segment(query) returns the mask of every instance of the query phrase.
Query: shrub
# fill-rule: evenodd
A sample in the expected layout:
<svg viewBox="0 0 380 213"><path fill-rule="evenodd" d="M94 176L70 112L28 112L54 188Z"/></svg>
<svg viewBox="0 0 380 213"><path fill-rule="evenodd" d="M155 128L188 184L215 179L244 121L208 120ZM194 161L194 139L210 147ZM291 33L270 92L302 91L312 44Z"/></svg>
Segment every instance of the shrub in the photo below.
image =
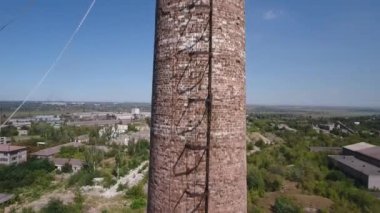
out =
<svg viewBox="0 0 380 213"><path fill-rule="evenodd" d="M93 185L93 179L100 176L98 171L93 172L87 169L83 169L78 172L72 175L69 180L68 183L69 186L75 186L73 185L80 186Z"/></svg>
<svg viewBox="0 0 380 213"><path fill-rule="evenodd" d="M131 204L130 207L132 209L138 209L145 208L147 204L146 199L144 198L135 198L137 199L133 199Z"/></svg>
<svg viewBox="0 0 380 213"><path fill-rule="evenodd" d="M69 209L63 204L61 200L57 199L51 199L45 207L41 209L41 213L68 213Z"/></svg>
<svg viewBox="0 0 380 213"><path fill-rule="evenodd" d="M120 184L119 184L117 188L117 192L124 191L126 187L124 186L126 185Z"/></svg>
<svg viewBox="0 0 380 213"><path fill-rule="evenodd" d="M292 199L288 197L282 196L277 198L273 207L273 211L276 213L301 213L302 211L301 207L296 204L293 199Z"/></svg>
<svg viewBox="0 0 380 213"><path fill-rule="evenodd" d="M52 178L50 174L54 169L54 165L46 160L42 160L32 159L27 162L22 164L17 165L5 166L0 166L0 189L4 192L14 192L18 189L25 187L39 187L46 188L50 185Z"/></svg>
<svg viewBox="0 0 380 213"><path fill-rule="evenodd" d="M65 163L62 168L62 172L65 173L71 173L72 171L72 167L69 163Z"/></svg>
<svg viewBox="0 0 380 213"><path fill-rule="evenodd" d="M327 174L326 179L329 180L334 181L338 181L346 179L346 176L341 172L336 170L332 170L334 171L331 171Z"/></svg>
<svg viewBox="0 0 380 213"><path fill-rule="evenodd" d="M127 190L126 195L127 197L131 199L136 198L145 198L145 194L143 188L144 187L140 184L135 186L134 186Z"/></svg>
<svg viewBox="0 0 380 213"><path fill-rule="evenodd" d="M250 151L254 149L254 146L252 142L248 142L247 145L247 150Z"/></svg>
<svg viewBox="0 0 380 213"><path fill-rule="evenodd" d="M261 173L258 169L250 165L249 164L247 175L247 185L249 190L257 190L261 196L264 194L265 190L265 183Z"/></svg>

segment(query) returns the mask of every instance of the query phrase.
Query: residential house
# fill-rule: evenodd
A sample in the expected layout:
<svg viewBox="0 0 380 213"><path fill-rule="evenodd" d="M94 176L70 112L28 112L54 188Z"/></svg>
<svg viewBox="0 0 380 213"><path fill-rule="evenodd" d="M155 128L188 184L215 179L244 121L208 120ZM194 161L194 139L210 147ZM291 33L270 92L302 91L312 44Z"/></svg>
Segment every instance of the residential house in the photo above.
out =
<svg viewBox="0 0 380 213"><path fill-rule="evenodd" d="M22 146L1 145L0 145L0 164L3 165L19 164L27 161L27 148Z"/></svg>
<svg viewBox="0 0 380 213"><path fill-rule="evenodd" d="M0 137L0 144L10 144L11 142L11 138L9 137Z"/></svg>
<svg viewBox="0 0 380 213"><path fill-rule="evenodd" d="M53 158L52 161L57 169L57 170L62 171L62 168L67 164L71 166L72 170L74 173L77 172L83 168L83 162L80 160L76 159L58 158Z"/></svg>
<svg viewBox="0 0 380 213"><path fill-rule="evenodd" d="M18 136L28 136L28 130L23 129L19 128L18 131Z"/></svg>

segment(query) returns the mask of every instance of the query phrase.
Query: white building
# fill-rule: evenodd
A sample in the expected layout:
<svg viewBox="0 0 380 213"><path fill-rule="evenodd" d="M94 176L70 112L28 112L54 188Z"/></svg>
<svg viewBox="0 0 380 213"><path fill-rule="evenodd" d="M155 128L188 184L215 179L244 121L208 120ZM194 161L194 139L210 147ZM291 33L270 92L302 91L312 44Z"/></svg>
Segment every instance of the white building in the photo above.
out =
<svg viewBox="0 0 380 213"><path fill-rule="evenodd" d="M27 161L27 151L26 147L18 146L4 145L0 145L0 165L6 165L17 164L22 163Z"/></svg>
<svg viewBox="0 0 380 213"><path fill-rule="evenodd" d="M33 120L33 118L25 118L23 119L12 119L9 121L12 125L13 126L19 128L23 127L25 126L30 127Z"/></svg>
<svg viewBox="0 0 380 213"><path fill-rule="evenodd" d="M128 129L128 125L120 124L119 124L112 126L108 127L104 127L99 130L99 136L102 137L105 135L110 136L110 138L116 138L120 135L127 133ZM109 134L111 135L106 135Z"/></svg>
<svg viewBox="0 0 380 213"><path fill-rule="evenodd" d="M18 129L18 136L27 136L28 134L28 130Z"/></svg>
<svg viewBox="0 0 380 213"><path fill-rule="evenodd" d="M89 139L89 135L85 134L86 135L81 135L75 138L74 142L76 143L80 143L78 144L83 143L88 143L90 138Z"/></svg>
<svg viewBox="0 0 380 213"><path fill-rule="evenodd" d="M120 124L118 124L116 130L117 133L119 134L123 134L127 132L128 130L128 125Z"/></svg>
<svg viewBox="0 0 380 213"><path fill-rule="evenodd" d="M11 143L11 138L7 137L0 137L0 145L3 144L7 144Z"/></svg>
<svg viewBox="0 0 380 213"><path fill-rule="evenodd" d="M114 114L117 120L130 120L134 118L134 116L130 113L116 113L118 114Z"/></svg>
<svg viewBox="0 0 380 213"><path fill-rule="evenodd" d="M139 115L140 113L140 109L138 108L132 108L131 113L134 115Z"/></svg>
<svg viewBox="0 0 380 213"><path fill-rule="evenodd" d="M37 115L39 116L35 116L35 121L40 122L46 122L51 123L58 122L62 119L58 116L54 115Z"/></svg>

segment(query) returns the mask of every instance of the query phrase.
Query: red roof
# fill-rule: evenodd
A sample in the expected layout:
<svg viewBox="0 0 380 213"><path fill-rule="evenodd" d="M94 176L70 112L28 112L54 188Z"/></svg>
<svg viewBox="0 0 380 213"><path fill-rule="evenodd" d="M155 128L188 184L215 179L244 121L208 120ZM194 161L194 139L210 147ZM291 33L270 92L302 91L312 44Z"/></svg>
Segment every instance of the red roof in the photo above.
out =
<svg viewBox="0 0 380 213"><path fill-rule="evenodd" d="M0 152L12 152L16 151L25 150L26 148L27 147L19 146L4 145L0 145Z"/></svg>

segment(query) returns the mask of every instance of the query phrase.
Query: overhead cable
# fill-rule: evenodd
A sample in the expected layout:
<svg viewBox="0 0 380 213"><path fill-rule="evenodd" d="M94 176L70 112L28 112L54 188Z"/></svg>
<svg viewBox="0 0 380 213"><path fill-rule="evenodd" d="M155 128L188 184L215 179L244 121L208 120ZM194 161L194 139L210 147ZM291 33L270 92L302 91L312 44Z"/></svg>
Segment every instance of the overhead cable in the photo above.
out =
<svg viewBox="0 0 380 213"><path fill-rule="evenodd" d="M51 65L49 69L46 71L42 77L27 95L17 108L15 110L0 127L2 129L4 125L9 122L9 120L13 118L13 117L23 106L30 98L36 90L40 87L51 72L62 58L64 54L72 42L76 35L79 31L93 7L96 1L97 0L93 0L89 7L82 18L78 25L74 31L71 35L69 39L66 43L63 48L60 52L59 54Z"/></svg>

